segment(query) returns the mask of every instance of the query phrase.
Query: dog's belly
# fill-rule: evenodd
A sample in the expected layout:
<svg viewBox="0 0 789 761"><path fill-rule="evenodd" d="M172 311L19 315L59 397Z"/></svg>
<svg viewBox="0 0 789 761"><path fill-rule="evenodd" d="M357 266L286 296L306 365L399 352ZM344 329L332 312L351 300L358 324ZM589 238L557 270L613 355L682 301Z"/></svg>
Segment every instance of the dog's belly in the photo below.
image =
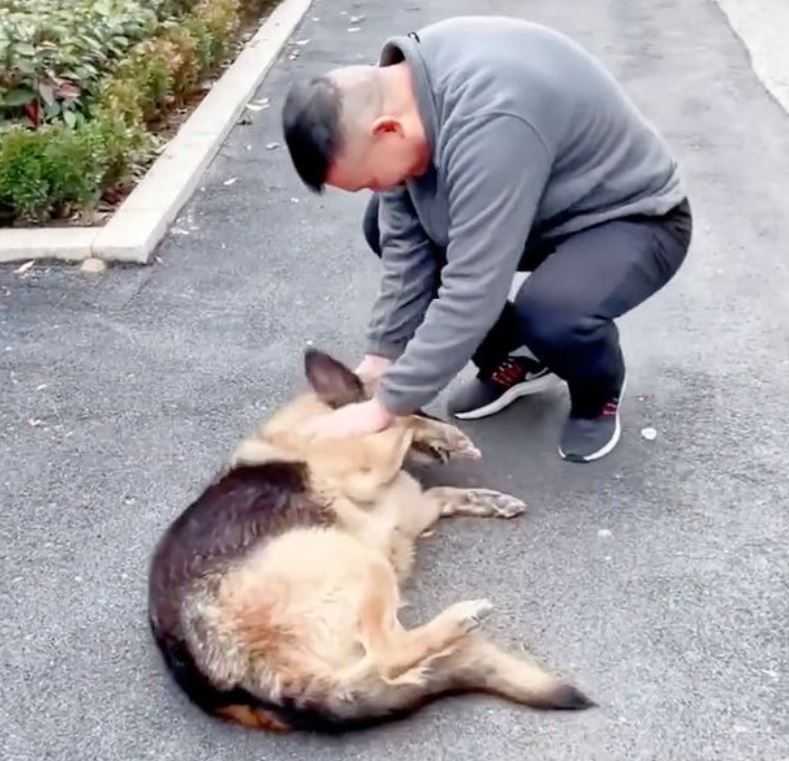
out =
<svg viewBox="0 0 789 761"><path fill-rule="evenodd" d="M346 666L364 653L358 640L358 612L369 590L372 567L380 567L387 562L376 549L364 545L355 537L339 529L295 529L274 540L248 557L241 567L224 580L221 604L236 612L237 619L255 617L259 624L273 631L291 632L295 636L306 660L336 667ZM257 617L252 611L261 611L264 616Z"/></svg>

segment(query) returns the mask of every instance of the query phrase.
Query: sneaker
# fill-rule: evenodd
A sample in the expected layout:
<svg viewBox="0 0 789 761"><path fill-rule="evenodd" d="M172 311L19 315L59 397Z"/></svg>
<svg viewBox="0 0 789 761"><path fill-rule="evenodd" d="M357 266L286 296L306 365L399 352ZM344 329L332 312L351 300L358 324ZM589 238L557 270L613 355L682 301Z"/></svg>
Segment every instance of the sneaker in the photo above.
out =
<svg viewBox="0 0 789 761"><path fill-rule="evenodd" d="M477 419L492 415L504 409L520 397L546 390L559 378L544 365L531 358L522 356L508 356L489 376L480 374L453 394L448 404L448 412L459 419Z"/></svg>
<svg viewBox="0 0 789 761"><path fill-rule="evenodd" d="M595 461L610 453L616 446L621 436L620 407L625 385L624 380L619 393L609 399L591 415L572 410L563 431L559 448L559 455L567 461L583 463Z"/></svg>

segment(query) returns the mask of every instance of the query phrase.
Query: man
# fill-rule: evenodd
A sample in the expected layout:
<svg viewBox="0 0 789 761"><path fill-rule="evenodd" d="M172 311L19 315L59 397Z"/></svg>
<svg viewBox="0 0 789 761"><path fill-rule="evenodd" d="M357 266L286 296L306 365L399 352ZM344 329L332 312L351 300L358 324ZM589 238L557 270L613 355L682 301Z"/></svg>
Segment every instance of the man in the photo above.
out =
<svg viewBox="0 0 789 761"><path fill-rule="evenodd" d="M315 435L336 436L374 432L431 401L472 358L479 372L451 398L449 411L463 419L496 413L518 398L561 378L568 386L572 406L560 438L559 455L576 463L596 460L612 450L620 437L619 405L625 385L625 367L614 319L643 302L671 280L686 256L691 237L691 215L679 171L667 145L602 65L574 42L553 30L520 20L494 17L453 18L386 42L377 65L344 67L291 88L283 109L283 131L296 172L317 193L327 185L350 191L374 190L363 224L367 242L383 263L382 285L369 323L367 353L356 372L380 379L374 400L336 410L316 425ZM530 273L511 302L507 299L517 271Z"/></svg>

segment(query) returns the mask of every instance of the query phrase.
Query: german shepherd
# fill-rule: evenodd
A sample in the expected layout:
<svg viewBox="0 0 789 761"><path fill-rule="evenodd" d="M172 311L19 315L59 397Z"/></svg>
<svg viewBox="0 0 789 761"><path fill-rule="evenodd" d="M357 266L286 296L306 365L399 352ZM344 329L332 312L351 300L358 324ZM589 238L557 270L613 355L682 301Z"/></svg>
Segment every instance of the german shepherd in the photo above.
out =
<svg viewBox="0 0 789 761"><path fill-rule="evenodd" d="M353 439L312 441L301 429L314 416L369 397L372 387L330 355L311 349L304 356L310 389L282 408L241 443L213 482L168 528L154 549L149 576L149 625L167 668L191 701L208 714L248 727L276 731L301 730L332 732L368 726L405 716L440 695L472 691L493 693L521 704L544 708L581 709L595 705L583 693L522 657L504 651L476 631L493 606L486 599L454 603L425 624L407 630L399 621L400 587L412 571L415 541L442 516L515 517L526 508L517 498L489 490L440 487L425 489L404 469L406 462L480 457L479 451L459 429L422 414L402 418L382 432Z"/></svg>

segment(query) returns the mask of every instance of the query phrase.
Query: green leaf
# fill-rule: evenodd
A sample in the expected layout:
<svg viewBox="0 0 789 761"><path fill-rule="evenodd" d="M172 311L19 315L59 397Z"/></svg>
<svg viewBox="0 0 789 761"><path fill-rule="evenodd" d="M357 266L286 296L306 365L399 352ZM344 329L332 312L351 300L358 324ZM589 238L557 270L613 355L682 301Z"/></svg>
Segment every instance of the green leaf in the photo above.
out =
<svg viewBox="0 0 789 761"><path fill-rule="evenodd" d="M15 66L21 73L27 76L35 76L36 70L35 66L32 61L24 59L16 61Z"/></svg>
<svg viewBox="0 0 789 761"><path fill-rule="evenodd" d="M35 92L31 89L24 87L11 90L3 97L3 105L10 107L18 107L23 106L35 100L36 96Z"/></svg>
<svg viewBox="0 0 789 761"><path fill-rule="evenodd" d="M28 43L17 43L14 47L14 52L21 55L29 57L35 56L36 52L36 48L32 45Z"/></svg>
<svg viewBox="0 0 789 761"><path fill-rule="evenodd" d="M52 85L45 83L40 83L38 86L38 92L41 98L47 106L51 106L55 103L54 92Z"/></svg>
<svg viewBox="0 0 789 761"><path fill-rule="evenodd" d="M68 127L72 128L76 125L77 119L76 114L72 111L68 110L63 112L63 118Z"/></svg>
<svg viewBox="0 0 789 761"><path fill-rule="evenodd" d="M46 106L45 113L47 119L51 119L59 115L61 110L61 105L56 102Z"/></svg>

